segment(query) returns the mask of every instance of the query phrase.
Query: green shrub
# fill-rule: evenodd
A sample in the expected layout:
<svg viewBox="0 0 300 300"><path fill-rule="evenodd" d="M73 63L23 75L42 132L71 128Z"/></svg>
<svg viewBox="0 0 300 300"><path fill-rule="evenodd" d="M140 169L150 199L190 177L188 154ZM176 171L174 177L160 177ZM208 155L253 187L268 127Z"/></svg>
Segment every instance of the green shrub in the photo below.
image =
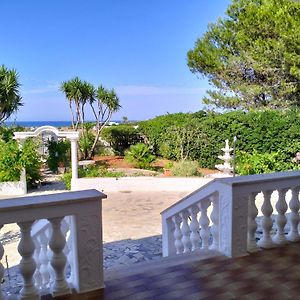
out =
<svg viewBox="0 0 300 300"><path fill-rule="evenodd" d="M38 146L37 140L27 139L24 143L21 150L17 141L11 140L7 142L0 140L0 182L15 181L19 181L20 177L21 171L24 167L26 170L26 180L29 185L33 185L41 179L40 172L40 165L41 165L39 153L37 152Z"/></svg>
<svg viewBox="0 0 300 300"><path fill-rule="evenodd" d="M236 170L238 174L243 175L248 175L283 171L295 169L299 169L297 165L291 161L285 161L285 158L283 154L279 152L265 153L261 154L255 150L251 153L247 153L242 151L237 153L236 160Z"/></svg>
<svg viewBox="0 0 300 300"><path fill-rule="evenodd" d="M21 171L23 167L21 163L21 151L17 142L13 140L6 142L2 141L4 140L0 140L0 182L15 181L19 181L20 177Z"/></svg>
<svg viewBox="0 0 300 300"><path fill-rule="evenodd" d="M121 125L105 127L102 132L101 136L112 148L115 154L120 155L124 155L125 151L132 145L137 144L135 143L141 142L142 139L137 129L135 128L131 125L125 125L121 124Z"/></svg>
<svg viewBox="0 0 300 300"><path fill-rule="evenodd" d="M251 153L254 149L260 154L278 152L283 162L289 163L296 153L300 151L300 110L294 109L292 110L276 110L254 111L249 112L239 111L221 113L209 112L205 113L201 111L193 114L177 114L161 116L145 122L141 122L139 127L146 140L153 146L153 150L155 155L177 160L182 159L181 150L189 155L184 155L190 160L197 160L202 167L214 168L215 164L219 163L218 156L222 154L221 148L223 148L226 139L229 139L230 146L232 146L234 136L237 136L237 150ZM184 134L189 132L193 131L189 139L186 139ZM176 140L176 133L182 139Z"/></svg>
<svg viewBox="0 0 300 300"><path fill-rule="evenodd" d="M83 159L89 159L89 150L91 149L95 139L95 135L92 130L92 129L94 125L93 123L85 123L84 126L84 130L80 135L79 141L78 143L80 152Z"/></svg>
<svg viewBox="0 0 300 300"><path fill-rule="evenodd" d="M123 177L126 175L122 172L119 172L111 171L106 168L101 166L90 165L83 168L79 168L78 171L78 176L79 178L90 177L113 177L120 178L118 177ZM70 171L62 175L62 180L65 184L67 189L70 190L71 188L71 184L72 172Z"/></svg>
<svg viewBox="0 0 300 300"><path fill-rule="evenodd" d="M197 162L196 161L182 160L183 161L175 162L171 169L171 172L173 176L186 177L198 176L202 176L202 175L198 170L199 166Z"/></svg>
<svg viewBox="0 0 300 300"><path fill-rule="evenodd" d="M56 172L58 171L58 167L62 165L62 166L66 167L69 166L69 163L71 159L70 150L70 142L69 140L63 141L65 140L60 140L56 141L52 139L48 141L47 145L48 151L47 164L49 168L52 172Z"/></svg>
<svg viewBox="0 0 300 300"><path fill-rule="evenodd" d="M130 147L125 153L125 159L130 162L134 163L137 168L146 169L150 169L151 167L151 163L155 161L155 157L148 146L142 143L138 143L138 144L130 146Z"/></svg>

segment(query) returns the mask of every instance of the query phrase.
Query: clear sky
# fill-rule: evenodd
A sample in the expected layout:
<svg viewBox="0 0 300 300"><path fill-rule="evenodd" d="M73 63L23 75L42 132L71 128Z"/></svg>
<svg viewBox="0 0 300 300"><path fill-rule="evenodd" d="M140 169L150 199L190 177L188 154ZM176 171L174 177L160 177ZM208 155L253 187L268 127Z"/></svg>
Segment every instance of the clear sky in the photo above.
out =
<svg viewBox="0 0 300 300"><path fill-rule="evenodd" d="M223 16L230 0L106 0L54 0L49 1L33 0L1 0L0 5L1 16L0 21L1 34L0 43L0 63L10 68L15 68L19 73L22 86L21 91L24 104L16 116L18 121L43 120L54 121L69 119L68 103L59 89L60 82L77 76L96 85L102 84L108 88L115 88L120 98L122 109L112 117L115 121L127 116L130 120L141 120L167 113L196 111L202 108L201 99L208 87L207 82L191 73L187 67L186 58L187 51L192 48L197 38L206 31L208 23L216 21L218 17Z"/></svg>

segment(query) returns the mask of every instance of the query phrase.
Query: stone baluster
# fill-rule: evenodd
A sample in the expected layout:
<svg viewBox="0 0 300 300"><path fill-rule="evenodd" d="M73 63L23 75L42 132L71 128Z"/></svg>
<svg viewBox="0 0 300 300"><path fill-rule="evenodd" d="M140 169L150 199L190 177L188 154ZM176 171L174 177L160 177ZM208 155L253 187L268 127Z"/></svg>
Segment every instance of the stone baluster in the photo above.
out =
<svg viewBox="0 0 300 300"><path fill-rule="evenodd" d="M299 201L299 193L300 187L295 187L291 189L292 191L292 197L289 204L291 211L289 218L290 230L287 236L287 239L292 242L296 242L300 240L300 238L298 230L298 225L300 220L299 213L300 204Z"/></svg>
<svg viewBox="0 0 300 300"><path fill-rule="evenodd" d="M187 211L184 211L180 213L180 214L182 221L182 225L181 229L182 235L182 243L184 248L183 253L187 253L191 251L192 243L191 245L190 235L191 231L188 222L189 215Z"/></svg>
<svg viewBox="0 0 300 300"><path fill-rule="evenodd" d="M4 300L5 298L1 287L3 278L4 278L5 269L1 262L3 258L4 254L4 249L2 244L0 240L0 300ZM0 230L2 229L3 225L0 225Z"/></svg>
<svg viewBox="0 0 300 300"><path fill-rule="evenodd" d="M42 231L39 235L38 239L39 239L40 246L41 248L39 256L39 260L41 264L40 267L40 271L42 279L42 290L46 290L48 288L50 280L49 262L48 253L48 244L49 240L47 235L45 231Z"/></svg>
<svg viewBox="0 0 300 300"><path fill-rule="evenodd" d="M191 207L188 210L191 217L191 221L190 226L191 233L190 238L192 246L192 251L194 251L200 249L200 240L199 229L200 231L199 223L197 219L197 215L199 211L199 208L195 205Z"/></svg>
<svg viewBox="0 0 300 300"><path fill-rule="evenodd" d="M257 243L256 241L255 234L257 229L257 225L256 218L258 214L258 210L256 206L255 201L257 194L258 193L254 192L249 194L248 203L248 225L247 244L247 248L248 252L254 252L258 251Z"/></svg>
<svg viewBox="0 0 300 300"><path fill-rule="evenodd" d="M62 220L62 224L61 229L64 236L66 240L66 243L63 251L65 255L67 258L67 268L69 265L70 269L70 276L69 276L72 280L72 266L71 262L72 262L71 256L70 243L70 235L71 237L69 230L70 230L70 226L68 221L67 220L68 217L66 217Z"/></svg>
<svg viewBox="0 0 300 300"><path fill-rule="evenodd" d="M176 251L176 254L181 254L183 251L184 247L182 241L181 242L182 237L182 233L180 227L181 222L181 218L177 215L176 215L172 217L172 220L175 227L174 232L174 237L175 241L174 243Z"/></svg>
<svg viewBox="0 0 300 300"><path fill-rule="evenodd" d="M202 245L201 249L206 250L209 248L209 240L210 236L209 223L209 219L207 214L207 210L210 205L210 201L209 199L205 199L198 203L198 206L201 212L201 215L199 220L200 228L200 236L202 240Z"/></svg>
<svg viewBox="0 0 300 300"><path fill-rule="evenodd" d="M287 240L284 233L284 228L287 222L287 218L286 218L285 214L287 210L288 206L286 202L286 193L288 189L279 189L278 192L278 200L275 206L278 214L277 214L275 222L276 224L277 230L276 234L273 238L273 241L277 244L282 245L287 243Z"/></svg>
<svg viewBox="0 0 300 300"><path fill-rule="evenodd" d="M33 237L33 239L35 247L34 255L34 259L36 263L36 269L34 275L34 277L35 285L37 289L41 289L42 287L42 276L40 270L41 266L40 255L41 250L41 246L39 242L37 237Z"/></svg>
<svg viewBox="0 0 300 300"><path fill-rule="evenodd" d="M212 203L213 207L211 215L212 227L211 225L212 243L209 249L212 250L219 250L219 201L217 197L216 196L212 196L211 198L210 196L210 202Z"/></svg>
<svg viewBox="0 0 300 300"><path fill-rule="evenodd" d="M17 223L20 228L21 235L21 239L18 246L18 251L22 258L19 265L20 272L22 276L23 280L23 286L20 292L20 299L27 299L34 300L40 298L37 290L34 284L33 276L36 268L36 264L33 258L35 247L33 240L31 236L31 228L34 221L26 222Z"/></svg>
<svg viewBox="0 0 300 300"><path fill-rule="evenodd" d="M261 223L263 234L261 239L257 243L259 247L264 248L272 248L276 245L272 241L270 233L273 224L271 216L273 209L271 203L271 198L272 192L273 191L269 190L267 191L263 191L264 199L264 201L261 209L263 214L263 215Z"/></svg>
<svg viewBox="0 0 300 300"><path fill-rule="evenodd" d="M49 244L49 246L53 253L51 260L51 265L55 273L55 279L51 289L52 294L55 296L70 294L70 289L66 280L65 275L65 270L67 258L63 252L66 242L65 238L61 230L61 222L63 217L54 218L48 219L52 226L52 232Z"/></svg>

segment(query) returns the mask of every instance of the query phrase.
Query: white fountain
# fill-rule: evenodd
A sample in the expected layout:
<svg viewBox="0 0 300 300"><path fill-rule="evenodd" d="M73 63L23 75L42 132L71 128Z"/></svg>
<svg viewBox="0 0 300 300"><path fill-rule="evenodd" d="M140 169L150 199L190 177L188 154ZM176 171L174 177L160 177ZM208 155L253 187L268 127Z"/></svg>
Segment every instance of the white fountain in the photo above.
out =
<svg viewBox="0 0 300 300"><path fill-rule="evenodd" d="M233 168L230 163L231 159L232 161L232 155L231 157L230 152L234 149L229 147L229 143L228 139L226 139L225 144L225 148L220 149L224 152L224 155L220 156L217 157L225 162L224 163L215 165L216 168L223 173L224 176L232 176Z"/></svg>

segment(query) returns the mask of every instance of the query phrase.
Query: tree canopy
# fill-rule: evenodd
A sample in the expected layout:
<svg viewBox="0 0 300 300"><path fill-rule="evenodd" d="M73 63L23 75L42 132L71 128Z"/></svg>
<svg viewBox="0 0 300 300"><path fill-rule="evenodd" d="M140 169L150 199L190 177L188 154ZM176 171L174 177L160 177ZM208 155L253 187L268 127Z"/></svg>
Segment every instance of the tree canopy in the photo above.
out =
<svg viewBox="0 0 300 300"><path fill-rule="evenodd" d="M203 99L204 103L210 105L221 108L234 109L239 108L248 110L265 107L272 108L282 108L296 106L300 107L300 3L287 0L233 0L232 4L228 7L225 18L219 18L217 22L209 25L206 33L196 41L194 48L188 52L188 66L193 73L199 73L209 79L212 89L207 91L208 96Z"/></svg>
<svg viewBox="0 0 300 300"><path fill-rule="evenodd" d="M19 93L20 84L18 80L18 73L13 69L8 69L3 64L0 68L0 124L6 120L14 113L18 110L19 107L23 105L21 101L20 91Z"/></svg>
<svg viewBox="0 0 300 300"><path fill-rule="evenodd" d="M84 158L89 158L93 156L100 134L100 133L111 118L113 113L118 111L121 108L119 99L114 89L108 90L101 85L96 88L91 84L86 81L82 81L80 78L76 77L71 80L62 82L60 89L65 95L68 101L71 115L73 129L77 130L80 124L82 137L85 144L83 154ZM95 137L90 132L90 126L85 121L86 106L88 106L91 110L94 117L95 125ZM90 141L92 137L93 141Z"/></svg>

